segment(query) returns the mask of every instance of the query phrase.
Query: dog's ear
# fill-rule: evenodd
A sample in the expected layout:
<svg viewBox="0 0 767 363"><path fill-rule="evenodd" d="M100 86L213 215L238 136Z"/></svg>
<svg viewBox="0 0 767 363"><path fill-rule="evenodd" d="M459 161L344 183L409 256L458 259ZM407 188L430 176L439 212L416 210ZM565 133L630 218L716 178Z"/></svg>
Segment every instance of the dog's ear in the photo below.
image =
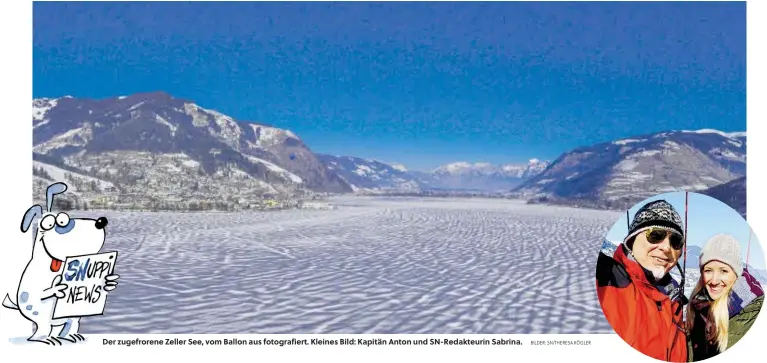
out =
<svg viewBox="0 0 767 363"><path fill-rule="evenodd" d="M67 185L62 182L58 182L48 186L46 193L47 210L50 212L52 211L53 197L55 195L63 193L67 190Z"/></svg>
<svg viewBox="0 0 767 363"><path fill-rule="evenodd" d="M34 205L28 209L25 213L23 219L21 223L21 230L24 234L28 231L35 217L42 215L43 211L42 206L38 205Z"/></svg>

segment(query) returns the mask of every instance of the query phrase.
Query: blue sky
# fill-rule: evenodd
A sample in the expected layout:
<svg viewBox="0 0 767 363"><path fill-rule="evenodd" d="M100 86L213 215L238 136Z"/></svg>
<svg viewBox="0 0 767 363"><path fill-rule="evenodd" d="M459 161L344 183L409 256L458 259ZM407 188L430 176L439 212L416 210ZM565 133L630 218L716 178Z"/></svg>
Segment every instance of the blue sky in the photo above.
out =
<svg viewBox="0 0 767 363"><path fill-rule="evenodd" d="M414 169L431 168L452 161L504 163L553 158L574 147L640 134L671 129L715 128L726 131L745 131L746 51L745 3L196 3L80 3L34 3L33 96L38 97L74 96L98 98L161 90L244 120L262 121L295 131L314 151L400 162Z"/></svg>
<svg viewBox="0 0 767 363"><path fill-rule="evenodd" d="M756 234L751 233L748 223L734 210L716 199L697 193L689 193L687 219L688 244L702 247L708 239L719 233L729 234L735 237L741 244L741 250L743 261L749 255L749 264L760 269L765 269L765 256ZM673 205L684 220L685 202L685 192L675 192L662 194L645 200L637 204L629 210L629 214L632 219L639 208L652 200L664 199ZM608 233L606 238L613 241L622 241L627 233L627 223L625 215L616 223ZM748 247L749 235L751 239L750 252Z"/></svg>

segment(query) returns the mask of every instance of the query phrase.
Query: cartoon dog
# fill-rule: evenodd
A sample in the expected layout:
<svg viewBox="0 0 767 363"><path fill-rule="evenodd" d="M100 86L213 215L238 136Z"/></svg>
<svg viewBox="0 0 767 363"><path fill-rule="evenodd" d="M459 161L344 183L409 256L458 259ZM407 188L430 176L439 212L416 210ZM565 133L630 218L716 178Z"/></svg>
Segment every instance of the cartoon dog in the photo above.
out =
<svg viewBox="0 0 767 363"><path fill-rule="evenodd" d="M19 310L22 315L34 325L33 334L28 340L53 345L62 345L62 339L74 343L85 340L79 332L80 318L52 318L57 300L64 297L68 286L62 283L62 266L68 257L99 253L105 241L107 220L104 216L95 220L83 218L71 218L65 213L52 213L53 196L67 191L67 185L59 182L49 186L46 191L47 213L43 211L42 206L34 205L25 212L21 225L21 231L26 234L34 219L39 216L31 259L22 274L15 304L7 294L2 305L7 308ZM104 290L111 291L117 286L118 275L105 276ZM61 327L59 334L53 335L54 327Z"/></svg>

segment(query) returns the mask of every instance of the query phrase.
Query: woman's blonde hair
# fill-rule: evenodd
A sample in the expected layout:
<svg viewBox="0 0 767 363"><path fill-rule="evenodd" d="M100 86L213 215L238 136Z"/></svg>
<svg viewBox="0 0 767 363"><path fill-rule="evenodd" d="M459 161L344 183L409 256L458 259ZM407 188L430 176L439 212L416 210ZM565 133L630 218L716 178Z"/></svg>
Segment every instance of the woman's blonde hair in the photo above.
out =
<svg viewBox="0 0 767 363"><path fill-rule="evenodd" d="M708 313L707 320L714 323L715 328L713 337L708 336L708 331L706 337L711 343L715 342L720 353L725 351L728 345L729 321L729 298L737 277L727 288L725 292L718 298L711 302ZM687 306L687 324L688 332L692 330L694 323L696 313L691 303ZM704 288L704 275L703 273L704 267L701 267L701 275L695 287L692 292L691 297L697 296Z"/></svg>

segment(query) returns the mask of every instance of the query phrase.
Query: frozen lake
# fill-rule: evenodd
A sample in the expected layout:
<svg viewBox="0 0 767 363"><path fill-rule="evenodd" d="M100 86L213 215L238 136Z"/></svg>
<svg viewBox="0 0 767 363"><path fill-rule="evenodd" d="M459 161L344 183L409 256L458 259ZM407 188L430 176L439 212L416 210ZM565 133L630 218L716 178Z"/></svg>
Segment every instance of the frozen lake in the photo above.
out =
<svg viewBox="0 0 767 363"><path fill-rule="evenodd" d="M104 317L83 318L82 333L343 333L614 333L603 316L595 292L594 269L603 236L622 213L530 205L517 201L481 199L407 199L348 197L331 201L338 210L295 210L261 213L146 213L108 212L109 224L105 251L119 250L115 273L121 274L121 284L109 297Z"/></svg>

